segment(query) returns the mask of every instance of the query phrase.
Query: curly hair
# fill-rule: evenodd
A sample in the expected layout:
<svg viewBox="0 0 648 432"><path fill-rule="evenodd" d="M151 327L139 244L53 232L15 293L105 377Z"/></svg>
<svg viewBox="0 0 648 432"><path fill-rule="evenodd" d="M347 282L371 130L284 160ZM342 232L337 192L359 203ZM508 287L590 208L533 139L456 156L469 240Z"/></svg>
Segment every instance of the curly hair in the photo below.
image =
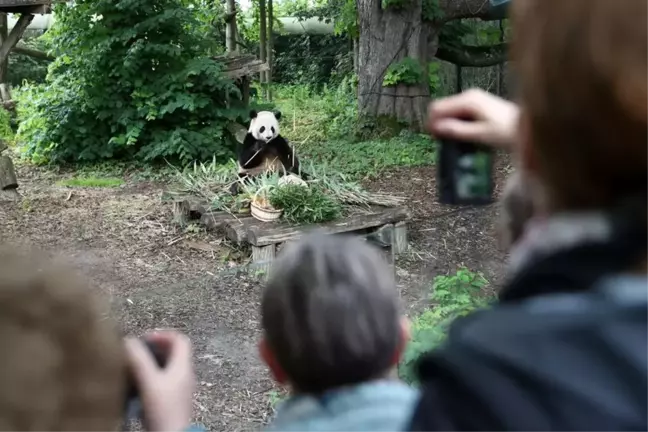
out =
<svg viewBox="0 0 648 432"><path fill-rule="evenodd" d="M115 430L120 426L126 393L127 371L125 351L119 332L112 321L103 316L101 306L95 293L63 267L54 266L40 256L4 249L0 253L0 345L3 351L0 360L0 430L39 430L98 431Z"/></svg>

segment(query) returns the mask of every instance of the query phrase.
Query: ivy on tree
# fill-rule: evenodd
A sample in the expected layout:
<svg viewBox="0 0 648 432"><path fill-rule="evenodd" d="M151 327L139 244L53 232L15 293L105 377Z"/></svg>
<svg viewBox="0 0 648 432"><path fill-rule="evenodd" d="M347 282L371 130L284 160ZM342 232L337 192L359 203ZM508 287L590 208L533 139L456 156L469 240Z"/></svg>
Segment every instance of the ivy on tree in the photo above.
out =
<svg viewBox="0 0 648 432"><path fill-rule="evenodd" d="M93 161L112 158L134 158L150 161L164 158L183 162L215 156L223 160L231 155L236 140L226 128L229 123L244 115L246 110L235 102L241 97L233 82L224 75L219 64L206 55L209 49L204 38L196 29L201 28L192 10L185 7L180 0L79 0L73 5L56 5L57 22L51 36L53 50L57 57L50 70L45 84L41 86L26 86L21 97L19 138L26 144L26 154L36 162ZM232 107L225 106L228 99L232 102Z"/></svg>
<svg viewBox="0 0 648 432"><path fill-rule="evenodd" d="M383 86L387 87L400 84L409 85L417 85L425 81L425 70L419 62L415 58L407 57L400 61L392 63L386 71L383 81Z"/></svg>

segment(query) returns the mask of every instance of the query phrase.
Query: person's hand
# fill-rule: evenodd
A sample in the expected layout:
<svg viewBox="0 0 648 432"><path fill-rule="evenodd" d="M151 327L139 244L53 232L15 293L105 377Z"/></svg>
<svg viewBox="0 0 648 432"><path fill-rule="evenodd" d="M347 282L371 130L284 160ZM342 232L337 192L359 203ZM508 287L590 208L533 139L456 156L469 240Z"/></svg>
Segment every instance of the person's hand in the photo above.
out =
<svg viewBox="0 0 648 432"><path fill-rule="evenodd" d="M172 332L161 332L148 335L144 338L155 344L166 356L166 365L163 369L159 368L153 356L142 341L132 338L126 339L126 346L132 375L138 389L143 407L144 419L146 429L151 432L166 431L181 431L190 426L192 414L192 400L195 383L195 377L193 369L191 344L188 338L180 333Z"/></svg>
<svg viewBox="0 0 648 432"><path fill-rule="evenodd" d="M517 105L479 89L471 89L460 94L435 101L429 104L427 130L439 138L445 138L479 143L509 150L513 147L517 134L519 115L519 109Z"/></svg>

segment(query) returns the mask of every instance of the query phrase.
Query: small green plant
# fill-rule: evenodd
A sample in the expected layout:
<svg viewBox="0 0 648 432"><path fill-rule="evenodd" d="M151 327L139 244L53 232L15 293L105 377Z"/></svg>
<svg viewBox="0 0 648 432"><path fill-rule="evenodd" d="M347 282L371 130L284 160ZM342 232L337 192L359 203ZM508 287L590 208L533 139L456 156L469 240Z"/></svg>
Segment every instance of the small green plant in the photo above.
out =
<svg viewBox="0 0 648 432"><path fill-rule="evenodd" d="M439 91L441 87L440 66L439 62L433 62L428 65L428 83L430 95L436 95Z"/></svg>
<svg viewBox="0 0 648 432"><path fill-rule="evenodd" d="M277 390L271 390L268 394L268 401L272 410L275 411L280 404L288 398L288 396L285 392Z"/></svg>
<svg viewBox="0 0 648 432"><path fill-rule="evenodd" d="M402 60L391 64L388 68L383 79L383 86L394 86L399 84L410 85L410 86L419 84L424 82L424 69L418 60L410 57L407 57Z"/></svg>
<svg viewBox="0 0 648 432"><path fill-rule="evenodd" d="M111 178L89 177L78 177L59 181L57 184L60 186L69 187L103 188L119 187L124 184L123 180L119 178Z"/></svg>
<svg viewBox="0 0 648 432"><path fill-rule="evenodd" d="M269 196L270 201L273 207L279 209L283 209L282 218L288 222L294 224L312 224L326 222L336 219L342 215L342 205L326 193L324 189L315 184L311 184L309 188L301 185L288 185L273 189Z"/></svg>
<svg viewBox="0 0 648 432"><path fill-rule="evenodd" d="M489 304L490 298L485 296L483 291L489 283L482 273L476 273L462 267L452 276L438 276L433 280L431 298L432 306L412 320L412 336L399 367L399 375L406 383L417 384L415 366L420 357L443 342L449 325L455 319L480 309L486 308Z"/></svg>

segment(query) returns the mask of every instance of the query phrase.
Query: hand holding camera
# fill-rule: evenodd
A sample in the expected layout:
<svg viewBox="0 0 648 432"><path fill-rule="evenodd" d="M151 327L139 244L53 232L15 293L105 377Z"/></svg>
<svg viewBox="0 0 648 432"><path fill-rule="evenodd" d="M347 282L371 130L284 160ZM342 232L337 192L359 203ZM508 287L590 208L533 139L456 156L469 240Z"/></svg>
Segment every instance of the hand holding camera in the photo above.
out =
<svg viewBox="0 0 648 432"><path fill-rule="evenodd" d="M142 340L131 337L125 341L130 364L133 384L129 398L138 398L141 403L145 426L148 431L181 431L189 427L192 415L192 400L195 384L195 377L193 369L191 344L188 338L180 333L170 331L149 334Z"/></svg>

